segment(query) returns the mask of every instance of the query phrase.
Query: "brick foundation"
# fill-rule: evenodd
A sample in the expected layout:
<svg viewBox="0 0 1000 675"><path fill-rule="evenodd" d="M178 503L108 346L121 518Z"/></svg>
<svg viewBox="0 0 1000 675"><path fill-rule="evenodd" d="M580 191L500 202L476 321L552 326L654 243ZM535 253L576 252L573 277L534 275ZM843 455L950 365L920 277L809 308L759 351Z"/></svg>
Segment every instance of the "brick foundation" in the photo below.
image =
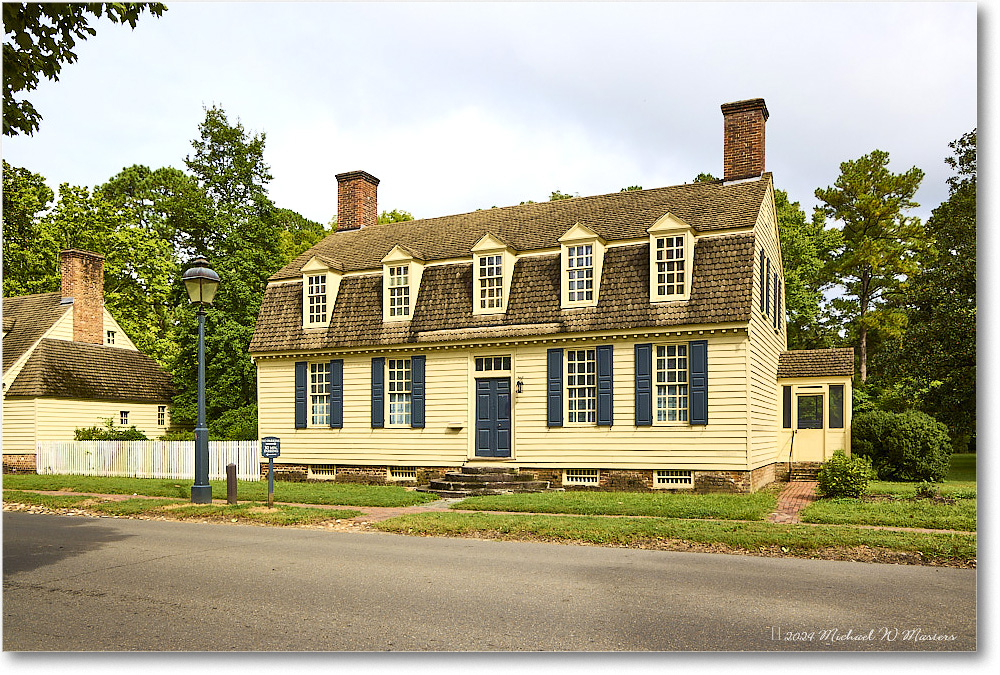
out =
<svg viewBox="0 0 1000 675"><path fill-rule="evenodd" d="M563 468L518 467L521 474L531 474L537 480L548 481L552 488L563 488L568 491L602 491L655 492L670 491L704 493L720 492L727 493L747 493L754 492L777 480L787 480L788 464L772 464L749 471L693 471L693 488L654 488L654 469L600 469L599 484L595 486L579 485L563 485ZM335 482L345 482L371 484L415 484L411 481L388 481L388 465L368 465L354 466L330 464L312 466L336 469ZM275 463L275 480L302 482L320 482L331 478L318 479L309 477L309 465ZM461 471L459 466L441 467L396 467L416 470L417 477L416 484L425 485L431 481L444 479L445 473ZM261 479L266 480L268 467L267 462L261 462Z"/></svg>
<svg viewBox="0 0 1000 675"><path fill-rule="evenodd" d="M36 454L3 454L3 474L32 474L36 473Z"/></svg>

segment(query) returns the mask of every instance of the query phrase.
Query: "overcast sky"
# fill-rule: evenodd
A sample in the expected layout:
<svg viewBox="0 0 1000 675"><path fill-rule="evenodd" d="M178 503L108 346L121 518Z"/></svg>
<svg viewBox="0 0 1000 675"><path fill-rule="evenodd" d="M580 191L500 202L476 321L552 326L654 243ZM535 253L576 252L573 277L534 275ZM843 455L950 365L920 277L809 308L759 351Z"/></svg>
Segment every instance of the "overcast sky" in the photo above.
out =
<svg viewBox="0 0 1000 675"><path fill-rule="evenodd" d="M336 212L336 173L362 168L379 178L379 208L407 210L423 218L546 199L552 190L593 196L636 184L648 188L689 182L700 172L722 174L722 103L761 96L768 106L766 165L777 185L811 211L814 189L834 184L841 162L877 149L889 151L896 173L915 165L926 171L917 214L925 217L946 195L948 143L977 126L977 8L975 3L527 3L171 3L161 19L143 15L135 30L99 21L97 35L78 46L79 62L65 66L59 82L46 81L29 97L44 118L36 135L3 140L3 158L43 175L54 188L62 182L94 187L131 164L183 167L206 106L218 105L252 132L266 132L265 158L275 176L269 190L275 203L326 224Z"/></svg>

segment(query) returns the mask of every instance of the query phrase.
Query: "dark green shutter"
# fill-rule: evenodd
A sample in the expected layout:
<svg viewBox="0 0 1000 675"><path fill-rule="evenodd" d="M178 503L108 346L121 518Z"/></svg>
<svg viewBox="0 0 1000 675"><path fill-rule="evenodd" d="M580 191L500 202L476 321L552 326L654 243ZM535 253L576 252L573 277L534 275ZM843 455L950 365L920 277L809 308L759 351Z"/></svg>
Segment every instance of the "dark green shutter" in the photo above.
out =
<svg viewBox="0 0 1000 675"><path fill-rule="evenodd" d="M372 361L371 386L371 428L384 428L384 390L385 368L385 357L374 357Z"/></svg>
<svg viewBox="0 0 1000 675"><path fill-rule="evenodd" d="M609 345L596 347L597 371L597 378L596 417L598 426L612 426L613 422L613 347Z"/></svg>
<svg viewBox="0 0 1000 675"><path fill-rule="evenodd" d="M562 377L563 349L553 348L547 350L547 427L561 427L563 422L563 402Z"/></svg>
<svg viewBox="0 0 1000 675"><path fill-rule="evenodd" d="M771 268L770 259L767 257L766 264L765 289L765 315L770 315L772 306L771 303Z"/></svg>
<svg viewBox="0 0 1000 675"><path fill-rule="evenodd" d="M343 359L330 360L330 388L329 392L330 402L330 409L329 422L331 428L343 428L343 404L344 400L343 387Z"/></svg>
<svg viewBox="0 0 1000 675"><path fill-rule="evenodd" d="M698 340L689 342L689 420L691 425L708 425L708 419L707 340Z"/></svg>
<svg viewBox="0 0 1000 675"><path fill-rule="evenodd" d="M638 344L634 346L635 364L635 426L652 426L652 378L652 344Z"/></svg>
<svg viewBox="0 0 1000 675"><path fill-rule="evenodd" d="M792 427L792 387L785 385L783 389L782 427L788 429Z"/></svg>
<svg viewBox="0 0 1000 675"><path fill-rule="evenodd" d="M829 385L829 428L833 428L840 429L844 428L844 385Z"/></svg>
<svg viewBox="0 0 1000 675"><path fill-rule="evenodd" d="M421 355L411 357L411 428L424 428L425 424L425 356Z"/></svg>
<svg viewBox="0 0 1000 675"><path fill-rule="evenodd" d="M307 396L308 362L295 362L295 387L294 391L295 427L297 429L307 427Z"/></svg>
<svg viewBox="0 0 1000 675"><path fill-rule="evenodd" d="M761 312L766 314L766 296L765 285L766 281L765 262L765 254L762 249L760 252L760 280L759 284L760 300L759 300Z"/></svg>

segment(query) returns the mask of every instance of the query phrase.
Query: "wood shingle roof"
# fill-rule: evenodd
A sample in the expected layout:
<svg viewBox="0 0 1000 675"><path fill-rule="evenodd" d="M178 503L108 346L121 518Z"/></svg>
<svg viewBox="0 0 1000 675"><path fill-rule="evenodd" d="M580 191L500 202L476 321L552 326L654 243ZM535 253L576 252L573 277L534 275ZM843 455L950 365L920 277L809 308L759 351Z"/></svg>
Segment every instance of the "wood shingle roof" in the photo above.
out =
<svg viewBox="0 0 1000 675"><path fill-rule="evenodd" d="M779 356L778 378L818 377L833 377L837 376L850 377L854 376L854 348L834 348L832 349L798 350L782 352Z"/></svg>
<svg viewBox="0 0 1000 675"><path fill-rule="evenodd" d="M174 390L170 383L169 376L154 360L138 351L101 345L50 339L42 339L6 393L6 397L51 397L80 399L169 403Z"/></svg>
<svg viewBox="0 0 1000 675"><path fill-rule="evenodd" d="M61 304L62 293L58 292L3 298L3 327L5 334L2 344L2 363L4 373L40 339L69 308L70 304Z"/></svg>
<svg viewBox="0 0 1000 675"><path fill-rule="evenodd" d="M646 230L668 211L682 219L700 233L754 226L772 176L767 172L759 180L725 185L721 182L691 184L481 210L464 214L396 223L386 223L332 234L302 254L272 276L271 280L291 279L301 276L301 267L314 256L337 261L345 272L380 269L382 258L397 244L417 253L425 261L470 257L471 248L489 232L519 252L558 248L558 239L577 223L587 225L606 241L643 238L648 236Z"/></svg>

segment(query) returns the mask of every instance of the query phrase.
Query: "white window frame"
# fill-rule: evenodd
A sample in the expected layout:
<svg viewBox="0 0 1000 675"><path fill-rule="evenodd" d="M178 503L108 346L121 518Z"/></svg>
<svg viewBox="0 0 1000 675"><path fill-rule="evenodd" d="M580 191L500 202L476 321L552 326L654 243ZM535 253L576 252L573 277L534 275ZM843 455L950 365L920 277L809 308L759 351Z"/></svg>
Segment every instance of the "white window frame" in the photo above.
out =
<svg viewBox="0 0 1000 675"><path fill-rule="evenodd" d="M471 249L473 256L473 295L472 302L474 315L485 315L506 313L510 293L513 270L517 260L515 252L502 240L491 234L485 234ZM493 268L494 274L484 278L482 274L483 268ZM491 289L495 291L494 302L488 302ZM486 280L491 280L493 284L487 285ZM498 263L491 265L483 261ZM484 298L484 290L488 296Z"/></svg>
<svg viewBox="0 0 1000 675"><path fill-rule="evenodd" d="M584 225L578 223L559 239L561 248L560 265L561 308L566 309L598 306L606 243L595 231ZM578 273L582 270L589 270L590 274L582 279ZM581 259L590 264L580 265ZM585 287L580 288L581 281ZM585 285L589 281L590 287Z"/></svg>
<svg viewBox="0 0 1000 675"><path fill-rule="evenodd" d="M386 381L387 426L401 428L411 428L412 422L412 360L408 357L401 358L386 358Z"/></svg>
<svg viewBox="0 0 1000 675"><path fill-rule="evenodd" d="M302 279L302 325L304 329L317 328L327 328L330 323L342 277L342 267L336 260L314 256L301 267ZM314 307L322 302L323 312L314 312ZM321 283L323 287L322 293L316 286Z"/></svg>
<svg viewBox="0 0 1000 675"><path fill-rule="evenodd" d="M166 415L167 405L157 405L157 426L166 426Z"/></svg>
<svg viewBox="0 0 1000 675"><path fill-rule="evenodd" d="M115 343L116 331L112 330L106 330L106 345L114 345Z"/></svg>
<svg viewBox="0 0 1000 675"><path fill-rule="evenodd" d="M324 272L320 274L306 274L306 281L307 286L306 293L308 301L308 305L305 309L308 313L307 323L312 324L325 324L328 322L327 289L327 276Z"/></svg>
<svg viewBox="0 0 1000 675"><path fill-rule="evenodd" d="M382 259L383 269L383 322L398 322L411 320L415 309L424 265L409 250L397 245ZM405 302L399 302L400 298L405 298ZM405 279L405 283L400 283L400 279Z"/></svg>
<svg viewBox="0 0 1000 675"><path fill-rule="evenodd" d="M330 390L331 370L329 361L322 362L310 362L308 378L309 396L309 427L329 427L330 415Z"/></svg>
<svg viewBox="0 0 1000 675"><path fill-rule="evenodd" d="M573 468L563 470L562 485L577 485L600 486L600 469L585 469Z"/></svg>
<svg viewBox="0 0 1000 675"><path fill-rule="evenodd" d="M596 426L597 398L597 367L596 346L565 349L564 364L566 409L565 413L568 426ZM583 371L579 372L582 364ZM581 353L583 358L578 358Z"/></svg>
<svg viewBox="0 0 1000 675"><path fill-rule="evenodd" d="M649 249L650 301L654 303L660 302L683 301L690 299L693 278L695 233L693 228L681 219L668 212L646 231L649 235ZM683 283L666 283L671 261L681 260L683 264ZM658 256L661 241L665 242L668 238L672 240L670 248L674 255L671 259ZM682 240L680 246L676 245L678 238ZM665 283L660 283L661 277ZM676 268L672 273L677 274ZM680 252L679 258L675 255Z"/></svg>
<svg viewBox="0 0 1000 675"><path fill-rule="evenodd" d="M653 348L653 378L654 394L653 417L654 425L688 425L690 418L690 384L689 380L690 356L688 342L655 344ZM682 399L687 405L669 405L672 399L678 401ZM680 358L684 360L684 368L679 367ZM676 419L670 420L670 414L673 410ZM674 355L670 354L670 349L674 349ZM674 367L670 368L672 359ZM671 393L671 388L677 389ZM683 355L679 354L683 349Z"/></svg>
<svg viewBox="0 0 1000 675"><path fill-rule="evenodd" d="M128 426L128 419L129 411L120 411L119 415L120 423L119 421L120 426Z"/></svg>

